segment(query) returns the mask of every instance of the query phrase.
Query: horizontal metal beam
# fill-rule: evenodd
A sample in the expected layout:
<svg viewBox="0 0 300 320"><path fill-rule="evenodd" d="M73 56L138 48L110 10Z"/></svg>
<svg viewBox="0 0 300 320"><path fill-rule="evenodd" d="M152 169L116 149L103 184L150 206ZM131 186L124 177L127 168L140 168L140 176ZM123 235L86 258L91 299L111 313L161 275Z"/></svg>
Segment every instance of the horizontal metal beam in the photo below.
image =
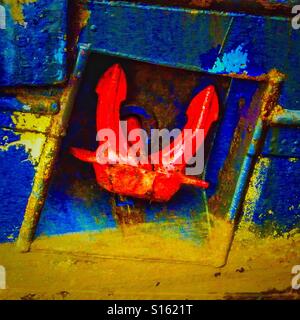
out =
<svg viewBox="0 0 300 320"><path fill-rule="evenodd" d="M300 126L300 110L292 110L284 109L283 112L278 113L274 114L271 120L272 124L276 125L295 126Z"/></svg>

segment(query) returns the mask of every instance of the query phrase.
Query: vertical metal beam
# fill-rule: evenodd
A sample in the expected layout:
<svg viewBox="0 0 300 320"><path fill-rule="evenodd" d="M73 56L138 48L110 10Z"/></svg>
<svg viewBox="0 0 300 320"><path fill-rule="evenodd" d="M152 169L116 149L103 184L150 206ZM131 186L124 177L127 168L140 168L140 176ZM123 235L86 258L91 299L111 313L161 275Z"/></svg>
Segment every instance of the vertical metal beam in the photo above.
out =
<svg viewBox="0 0 300 320"><path fill-rule="evenodd" d="M248 184L251 178L257 158L260 154L264 145L267 130L273 111L277 105L280 94L280 87L285 77L284 75L275 70L271 70L268 75L267 86L263 96L262 101L260 116L256 124L251 142L249 146L247 154L244 159L241 170L228 214L228 219L232 224L231 237L231 241L229 242L224 261L224 264L226 264L232 243L233 242L236 229L236 221L240 218L243 202L245 198Z"/></svg>
<svg viewBox="0 0 300 320"><path fill-rule="evenodd" d="M49 185L50 179L52 175L54 166L59 152L62 139L66 132L76 96L79 86L83 71L85 67L89 53L89 45L81 45L79 48L78 56L75 68L66 87L63 92L60 100L61 110L59 114L53 118L50 132L45 143L37 169L33 183L32 191L27 204L23 221L17 242L17 248L22 252L28 252L34 237L36 229L45 201Z"/></svg>
<svg viewBox="0 0 300 320"><path fill-rule="evenodd" d="M280 88L281 84L284 79L284 75L273 69L268 75L268 80L266 89L264 95L262 99L262 104L261 108L260 117L257 122L249 148L246 156L243 163L241 171L234 194L229 211L229 219L233 221L238 215L241 209L242 203L246 192L247 186L252 174L256 160L260 153L263 147L267 129L269 118L271 116L271 112L276 108L280 93Z"/></svg>

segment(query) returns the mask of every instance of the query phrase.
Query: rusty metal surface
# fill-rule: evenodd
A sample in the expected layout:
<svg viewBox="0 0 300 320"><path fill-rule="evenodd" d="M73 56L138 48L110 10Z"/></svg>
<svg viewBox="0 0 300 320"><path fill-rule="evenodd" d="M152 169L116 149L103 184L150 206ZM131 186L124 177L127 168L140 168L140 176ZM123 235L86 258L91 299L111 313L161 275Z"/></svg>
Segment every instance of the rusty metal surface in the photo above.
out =
<svg viewBox="0 0 300 320"><path fill-rule="evenodd" d="M291 9L293 6L298 4L298 0L170 0L166 1L156 0L142 0L144 1L136 0L120 0L123 1L138 3L153 4L157 5L172 6L187 8L198 9L213 10L220 11L243 12L258 15L291 15Z"/></svg>

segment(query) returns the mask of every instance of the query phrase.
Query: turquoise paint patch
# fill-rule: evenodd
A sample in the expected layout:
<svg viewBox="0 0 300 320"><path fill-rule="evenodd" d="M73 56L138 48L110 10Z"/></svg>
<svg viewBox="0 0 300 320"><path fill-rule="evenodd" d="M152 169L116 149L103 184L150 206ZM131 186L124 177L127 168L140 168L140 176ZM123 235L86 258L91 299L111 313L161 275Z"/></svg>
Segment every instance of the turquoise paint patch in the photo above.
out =
<svg viewBox="0 0 300 320"><path fill-rule="evenodd" d="M248 60L248 54L247 52L243 52L243 48L240 44L234 51L234 49L232 50L228 53L224 53L222 57L220 58L218 57L213 67L214 68L209 69L209 72L218 73L240 73L246 69Z"/></svg>

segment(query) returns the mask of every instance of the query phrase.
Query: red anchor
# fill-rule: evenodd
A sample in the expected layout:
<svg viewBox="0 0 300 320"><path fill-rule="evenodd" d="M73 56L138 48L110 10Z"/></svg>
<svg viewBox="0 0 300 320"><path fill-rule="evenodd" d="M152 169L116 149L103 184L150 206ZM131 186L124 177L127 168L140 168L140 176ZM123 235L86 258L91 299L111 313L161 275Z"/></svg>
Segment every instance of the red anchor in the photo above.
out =
<svg viewBox="0 0 300 320"><path fill-rule="evenodd" d="M195 96L189 106L187 113L188 120L184 129L190 129L191 134L185 137L183 129L182 135L177 137L170 145L150 157L156 156L159 160L158 164L153 165L149 163L135 165L130 157L124 162L109 163L101 164L97 160L97 151L94 152L76 148L71 148L71 153L77 158L83 161L92 163L95 171L97 182L100 186L109 191L124 196L128 196L162 202L169 201L172 197L180 188L182 184L193 185L200 188L208 188L210 184L194 177L185 175L184 172L188 162L187 158L179 164L174 160L183 155L185 150L178 148L179 144L184 145L188 141L192 146L192 152L191 157L195 155L200 146L196 146L196 135L197 129L203 129L205 138L213 122L218 119L219 109L218 98L214 86L210 85ZM123 147L130 146L123 131L120 127L120 108L123 101L125 101L127 93L127 86L126 77L124 72L120 65L116 64L107 70L98 83L96 91L98 95L97 117L97 130L106 129L111 129L115 134L117 139L116 144L116 152L112 154L118 159L122 158L126 153ZM127 121L128 133L133 129L142 128L139 120L135 117L130 117ZM168 164L163 163L163 159L170 159ZM105 143L101 141L97 150Z"/></svg>

